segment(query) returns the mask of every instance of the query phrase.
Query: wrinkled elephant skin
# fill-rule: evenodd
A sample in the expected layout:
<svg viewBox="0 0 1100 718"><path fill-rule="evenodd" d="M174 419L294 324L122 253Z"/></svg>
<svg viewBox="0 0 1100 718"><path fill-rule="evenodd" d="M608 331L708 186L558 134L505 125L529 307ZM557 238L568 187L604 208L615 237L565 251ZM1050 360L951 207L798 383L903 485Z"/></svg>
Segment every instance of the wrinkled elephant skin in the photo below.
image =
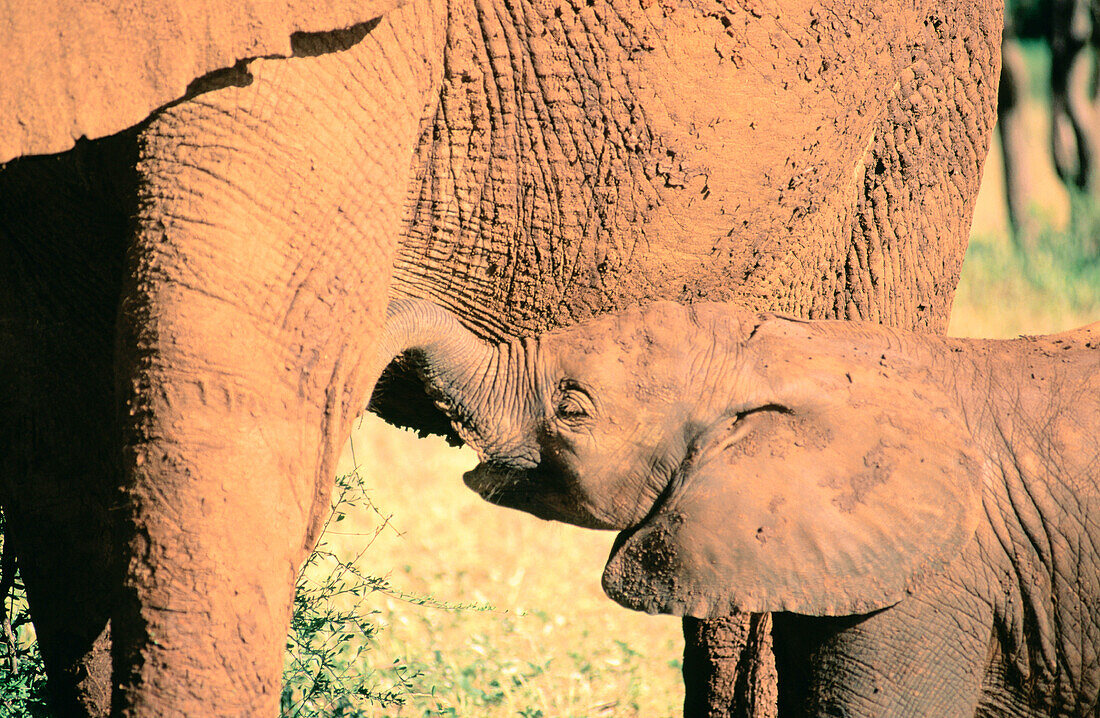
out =
<svg viewBox="0 0 1100 718"><path fill-rule="evenodd" d="M363 3L237 3L205 16L175 3L68 8L62 2L0 8L0 25L19 41L0 48L6 78L0 91L1 157L23 156L0 167L0 452L0 498L22 566L58 713L127 715L272 714L278 703L281 656L295 572L316 538L338 451L375 386L379 334L390 297L421 297L449 307L482 337L526 336L634 304L663 299L723 299L804 316L850 318L939 331L945 327L994 118L1001 8L994 0L895 0L865 8L841 0L714 3L697 1L383 0ZM686 624L708 668L686 674L690 698L716 716L751 705L756 716L774 715L770 619L745 617L739 626ZM391 420L430 430L450 430L406 372L378 399ZM723 662L708 647L740 643L754 646L746 660ZM54 156L74 136L113 133ZM615 519L586 504L592 526ZM577 506L539 504L564 517Z"/></svg>
<svg viewBox="0 0 1100 718"><path fill-rule="evenodd" d="M1100 510L1100 323L1064 334L1007 341L946 339L861 323L801 320L748 312L727 304L656 303L524 340L492 345L476 338L439 308L416 299L393 304L382 351L404 354L462 437L477 449L482 462L466 475L467 484L491 502L583 526L620 530L603 576L604 589L619 603L646 612L717 618L730 613L773 613L780 710L783 714L864 716L1093 715L1100 703L1100 530L1093 519Z"/></svg>

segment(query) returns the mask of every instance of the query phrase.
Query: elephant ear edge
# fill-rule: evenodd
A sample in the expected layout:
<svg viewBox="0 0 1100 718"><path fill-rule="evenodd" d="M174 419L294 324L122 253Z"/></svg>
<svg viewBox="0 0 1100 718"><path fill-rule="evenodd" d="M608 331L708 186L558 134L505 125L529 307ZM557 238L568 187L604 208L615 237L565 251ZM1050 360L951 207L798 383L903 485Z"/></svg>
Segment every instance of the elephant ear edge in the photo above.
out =
<svg viewBox="0 0 1100 718"><path fill-rule="evenodd" d="M216 19L206 12L197 12L184 0L166 0L136 5L118 0L90 3L49 0L42 2L0 2L0 27L6 30L4 43L0 43L0 65L6 72L0 87L0 165L18 156L68 151L79 137L98 138L119 132L144 120L155 109L183 97L191 82L216 70L233 67L239 60L267 56L292 56L292 35L345 29L369 21L403 4L406 0L335 1L320 4L294 0L288 3L266 0L219 5Z"/></svg>
<svg viewBox="0 0 1100 718"><path fill-rule="evenodd" d="M634 610L706 618L740 612L788 612L824 616L863 614L896 604L945 567L974 533L981 510L981 470L955 417L935 410L908 417L865 411L826 411L810 418L767 409L738 419L720 442L713 439L686 462L666 494L644 522L618 536L603 575L603 589L614 601ZM837 442L850 449L847 456L830 449Z"/></svg>

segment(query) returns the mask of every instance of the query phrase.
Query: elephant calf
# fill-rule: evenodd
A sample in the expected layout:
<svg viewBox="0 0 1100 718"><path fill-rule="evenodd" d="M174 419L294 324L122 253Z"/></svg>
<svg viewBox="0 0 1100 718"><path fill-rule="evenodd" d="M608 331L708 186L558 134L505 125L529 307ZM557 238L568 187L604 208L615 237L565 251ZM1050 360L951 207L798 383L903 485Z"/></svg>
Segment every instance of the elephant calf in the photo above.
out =
<svg viewBox="0 0 1100 718"><path fill-rule="evenodd" d="M460 436L478 450L482 462L464 477L468 485L491 502L580 526L619 530L602 582L612 599L637 610L703 617L739 612L773 612L781 713L854 716L1094 715L1100 691L1100 439L1100 323L1064 334L1004 341L947 339L857 323L798 320L717 305L654 304L533 338L491 345L478 340L444 310L413 299L391 304L384 360L403 352Z"/></svg>

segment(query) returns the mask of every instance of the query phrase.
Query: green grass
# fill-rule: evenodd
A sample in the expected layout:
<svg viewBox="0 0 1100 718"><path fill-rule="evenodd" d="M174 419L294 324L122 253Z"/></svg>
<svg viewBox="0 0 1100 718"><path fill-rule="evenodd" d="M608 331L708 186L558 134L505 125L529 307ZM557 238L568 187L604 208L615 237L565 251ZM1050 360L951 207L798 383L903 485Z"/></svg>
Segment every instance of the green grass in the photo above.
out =
<svg viewBox="0 0 1100 718"><path fill-rule="evenodd" d="M1073 198L1074 209L1068 229L1060 230L1047 223L1027 252L1004 237L979 235L971 238L955 300L949 333L956 336L1009 337L1021 334L1052 333L1100 320L1100 207L1080 198Z"/></svg>

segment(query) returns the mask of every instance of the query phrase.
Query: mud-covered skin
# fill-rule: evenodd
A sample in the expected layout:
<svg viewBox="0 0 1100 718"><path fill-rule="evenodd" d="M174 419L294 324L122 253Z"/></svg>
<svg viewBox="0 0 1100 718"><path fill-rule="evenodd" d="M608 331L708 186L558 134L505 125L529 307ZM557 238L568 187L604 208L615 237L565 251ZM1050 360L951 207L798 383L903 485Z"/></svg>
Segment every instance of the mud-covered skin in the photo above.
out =
<svg viewBox="0 0 1100 718"><path fill-rule="evenodd" d="M681 2L480 0L451 3L440 103L420 140L410 228L394 275L399 292L431 298L491 335L530 333L650 299L735 299L743 304L812 317L847 317L941 330L945 325L984 153L984 137L992 125L998 56L985 42L999 33L999 14L990 4L905 2L873 7L799 2ZM471 291L450 292L456 280Z"/></svg>
<svg viewBox="0 0 1100 718"><path fill-rule="evenodd" d="M465 481L488 501L583 526L621 530L604 573L604 588L614 600L639 610L717 619L729 613L773 613L780 714L857 716L1093 715L1100 704L1100 458L1100 322L1065 334L1005 341L946 339L862 323L800 320L745 311L728 304L652 304L517 342L484 344L433 305L405 299L392 307L384 350L407 353L432 395L483 459Z"/></svg>
<svg viewBox="0 0 1100 718"><path fill-rule="evenodd" d="M637 302L712 297L814 317L849 317L941 330L945 325L993 122L1001 12L997 2L896 0L871 10L837 2L666 2L507 0L354 4L236 3L205 16L171 1L111 12L46 3L0 10L0 26L13 28L0 111L0 157L55 151L82 133L126 132L58 156L20 159L0 169L0 382L9 400L0 429L1 502L24 513L11 523L13 540L37 579L31 607L43 616L79 600L68 645L47 666L72 712L105 712L106 613L113 619L116 712L129 715L274 712L293 572L314 539L331 481L333 458L374 385L373 354L389 296L429 297L456 310L482 336L527 335ZM746 620L741 628L693 632L724 647L750 632L749 675L772 681L768 620ZM404 419L432 430L439 415L411 402L398 380L391 397L416 409ZM110 563L103 516L116 526L120 565ZM739 699L714 691L704 699L718 716ZM78 553L57 550L57 536L83 547ZM24 430L48 426L57 439Z"/></svg>

